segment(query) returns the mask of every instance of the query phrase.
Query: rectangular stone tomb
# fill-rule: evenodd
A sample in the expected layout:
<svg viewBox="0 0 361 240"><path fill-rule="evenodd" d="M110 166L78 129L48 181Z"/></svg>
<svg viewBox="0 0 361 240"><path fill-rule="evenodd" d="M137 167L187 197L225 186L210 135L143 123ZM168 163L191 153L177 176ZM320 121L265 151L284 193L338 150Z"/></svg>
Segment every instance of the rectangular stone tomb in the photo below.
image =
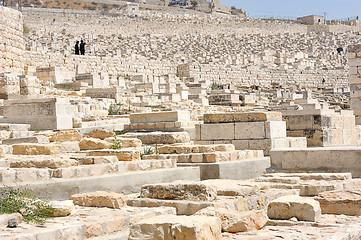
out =
<svg viewBox="0 0 361 240"><path fill-rule="evenodd" d="M58 129L72 129L72 124L71 105L68 99L62 98L52 98L48 99L35 99L13 100L4 100L4 117L0 122L7 122L25 124L30 124L32 130L38 129L39 130L51 129L49 130Z"/></svg>

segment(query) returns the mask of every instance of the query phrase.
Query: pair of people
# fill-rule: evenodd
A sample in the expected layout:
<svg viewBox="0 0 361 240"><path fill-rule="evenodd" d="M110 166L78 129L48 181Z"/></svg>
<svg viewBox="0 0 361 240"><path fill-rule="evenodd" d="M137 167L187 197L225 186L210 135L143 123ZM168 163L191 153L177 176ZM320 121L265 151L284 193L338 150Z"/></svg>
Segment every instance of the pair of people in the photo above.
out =
<svg viewBox="0 0 361 240"><path fill-rule="evenodd" d="M79 45L79 41L76 41L75 48L75 55L79 55L80 52L80 55L85 55L85 47L86 43L82 40L81 39L80 43Z"/></svg>

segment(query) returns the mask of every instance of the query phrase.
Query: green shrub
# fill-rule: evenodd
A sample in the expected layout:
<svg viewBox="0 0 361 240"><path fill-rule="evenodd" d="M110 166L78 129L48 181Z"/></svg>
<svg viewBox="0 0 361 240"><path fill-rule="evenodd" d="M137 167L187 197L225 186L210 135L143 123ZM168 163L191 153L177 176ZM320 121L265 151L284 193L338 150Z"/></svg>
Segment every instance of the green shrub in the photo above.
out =
<svg viewBox="0 0 361 240"><path fill-rule="evenodd" d="M152 147L144 147L144 153L141 153L140 156L142 160L143 158L143 156L147 155L151 155L155 153Z"/></svg>
<svg viewBox="0 0 361 240"><path fill-rule="evenodd" d="M25 25L23 25L23 34L26 35L30 33L30 28Z"/></svg>
<svg viewBox="0 0 361 240"><path fill-rule="evenodd" d="M112 146L111 145L111 149L121 149L122 147L121 141L118 139L117 140L117 136L115 133L114 136L115 140Z"/></svg>
<svg viewBox="0 0 361 240"><path fill-rule="evenodd" d="M0 190L0 214L20 213L23 217L25 222L32 222L38 224L44 224L46 219L51 218L54 211L54 208L49 205L46 201L41 200L37 198L33 195L31 190L27 189L19 189L7 187Z"/></svg>

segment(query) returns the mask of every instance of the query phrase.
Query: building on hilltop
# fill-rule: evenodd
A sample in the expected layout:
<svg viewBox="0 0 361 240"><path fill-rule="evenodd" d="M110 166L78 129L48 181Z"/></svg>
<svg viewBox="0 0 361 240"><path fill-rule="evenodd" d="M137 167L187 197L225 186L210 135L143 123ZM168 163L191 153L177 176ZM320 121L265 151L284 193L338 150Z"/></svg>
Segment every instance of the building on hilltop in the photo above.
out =
<svg viewBox="0 0 361 240"><path fill-rule="evenodd" d="M312 25L325 25L325 20L323 16L317 15L308 15L310 16L306 16L298 18L297 17L297 22L301 24Z"/></svg>
<svg viewBox="0 0 361 240"><path fill-rule="evenodd" d="M123 8L123 13L128 16L132 17L136 17L140 16L139 5L138 3L132 3L128 2L125 8Z"/></svg>

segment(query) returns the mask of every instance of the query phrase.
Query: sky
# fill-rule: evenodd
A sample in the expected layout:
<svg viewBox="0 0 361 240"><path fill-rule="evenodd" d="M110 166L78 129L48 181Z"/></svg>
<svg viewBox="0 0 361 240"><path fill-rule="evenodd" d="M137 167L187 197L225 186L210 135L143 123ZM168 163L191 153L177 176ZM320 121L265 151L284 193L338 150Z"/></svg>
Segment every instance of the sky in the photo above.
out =
<svg viewBox="0 0 361 240"><path fill-rule="evenodd" d="M239 9L240 8L245 9L250 17L276 17L284 18L288 17L293 18L310 15L320 15L324 16L326 12L326 19L342 19L359 16L361 19L361 0L290 0L221 0L222 5L230 6L234 6Z"/></svg>

